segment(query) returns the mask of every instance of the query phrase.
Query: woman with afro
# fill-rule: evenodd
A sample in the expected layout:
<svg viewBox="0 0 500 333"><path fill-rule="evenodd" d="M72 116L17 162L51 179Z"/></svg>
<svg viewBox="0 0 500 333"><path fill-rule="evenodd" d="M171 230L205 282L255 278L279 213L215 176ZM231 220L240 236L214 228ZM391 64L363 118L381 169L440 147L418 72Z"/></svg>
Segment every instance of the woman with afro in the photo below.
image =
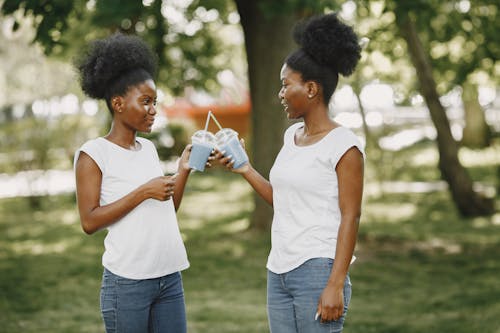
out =
<svg viewBox="0 0 500 333"><path fill-rule="evenodd" d="M154 80L157 68L156 58L148 45L138 38L117 33L107 38L94 41L76 64L79 71L82 90L90 97L104 100L114 119L107 135L85 142L75 155L76 190L79 213L83 230L89 235L106 227L105 250L101 260L104 267L100 299L101 310L106 332L130 333L153 332L186 332L186 320L181 271L189 267L186 252L177 223L176 212L180 204L190 169L188 165L189 147L184 150L180 159L177 174L173 176L163 176L157 152L152 142L136 135L140 132L150 133L156 114L156 88Z"/></svg>
<svg viewBox="0 0 500 333"><path fill-rule="evenodd" d="M351 285L348 271L353 258L360 216L363 186L364 150L355 134L330 118L328 105L338 82L339 74L347 76L353 72L360 57L361 50L352 28L341 22L334 13L314 17L295 29L294 36L300 47L286 58L280 73L282 85L278 95L289 119L302 121L294 123L285 132L283 145L272 167L268 181L249 164L234 170L231 158L218 153L217 158L230 169L242 175L262 198L273 206L274 212L271 235L272 245L268 259L267 308L271 333L286 333L341 332L351 296Z"/></svg>

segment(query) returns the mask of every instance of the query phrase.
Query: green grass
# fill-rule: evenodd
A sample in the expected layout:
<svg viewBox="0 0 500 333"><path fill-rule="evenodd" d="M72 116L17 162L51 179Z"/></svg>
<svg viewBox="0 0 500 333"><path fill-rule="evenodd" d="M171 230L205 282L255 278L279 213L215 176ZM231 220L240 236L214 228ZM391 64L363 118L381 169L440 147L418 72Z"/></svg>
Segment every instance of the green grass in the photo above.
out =
<svg viewBox="0 0 500 333"><path fill-rule="evenodd" d="M500 251L500 214L486 218L465 219L459 216L446 191L439 192L369 195L365 197L358 245L356 251L358 259L352 267L353 297L344 331L351 333L473 332L500 333L500 286L499 280L500 262L497 258ZM0 199L0 331L6 333L29 332L103 332L99 309L99 294L104 231L88 237L81 230L72 194L42 198L38 210L31 209L27 198ZM178 218L192 267L183 272L189 333L267 332L265 264L270 244L269 234L247 231L249 217L253 208L251 188L236 175L213 170L207 173L191 175ZM438 180L430 146L425 144L393 156L393 160L419 160L414 167L411 163L393 165L388 180ZM487 182L494 180L495 156L492 163L474 164L480 153L470 152L462 157L474 171L474 179Z"/></svg>

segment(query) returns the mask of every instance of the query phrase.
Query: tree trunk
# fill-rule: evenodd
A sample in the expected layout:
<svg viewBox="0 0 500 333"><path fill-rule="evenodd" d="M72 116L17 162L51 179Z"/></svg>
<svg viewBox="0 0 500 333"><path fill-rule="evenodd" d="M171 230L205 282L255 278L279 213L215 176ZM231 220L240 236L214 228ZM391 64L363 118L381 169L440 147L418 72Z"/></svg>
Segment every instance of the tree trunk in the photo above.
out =
<svg viewBox="0 0 500 333"><path fill-rule="evenodd" d="M297 19L292 15L275 15L271 17L262 12L258 5L260 1L236 0L238 10L245 37L245 42L248 64L248 73L252 106L252 140L251 144L253 165L264 177L268 178L270 169L278 152L282 146L284 130L287 123L285 114L278 98L280 87L279 73L286 55L292 50L295 45L292 38L291 30ZM265 230L269 229L272 219L272 208L255 194L255 208L251 220L251 228Z"/></svg>
<svg viewBox="0 0 500 333"><path fill-rule="evenodd" d="M485 119L484 111L479 103L478 96L477 86L466 81L462 86L463 90L462 94L465 122L465 126L463 131L462 144L464 146L474 148L484 148L489 146L491 141L491 134Z"/></svg>
<svg viewBox="0 0 500 333"><path fill-rule="evenodd" d="M491 215L494 211L493 200L484 197L473 191L473 183L465 169L460 163L458 157L458 145L452 136L448 119L444 108L440 102L432 72L431 66L417 33L414 22L407 12L400 11L397 16L397 23L401 33L407 43L408 49L420 83L420 89L428 107L431 118L437 131L437 142L440 159L439 160L439 168L444 179L448 184L454 201L458 209L463 216L474 216Z"/></svg>

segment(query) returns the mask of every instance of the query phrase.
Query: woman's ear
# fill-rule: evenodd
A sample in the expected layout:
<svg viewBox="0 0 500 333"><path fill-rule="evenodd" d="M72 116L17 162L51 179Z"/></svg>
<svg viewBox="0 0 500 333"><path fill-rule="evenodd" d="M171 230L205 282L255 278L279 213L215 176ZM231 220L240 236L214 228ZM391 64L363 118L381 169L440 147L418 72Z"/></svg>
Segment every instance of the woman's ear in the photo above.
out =
<svg viewBox="0 0 500 333"><path fill-rule="evenodd" d="M318 95L319 89L318 83L314 81L308 81L306 82L306 86L308 97L308 98L312 98Z"/></svg>
<svg viewBox="0 0 500 333"><path fill-rule="evenodd" d="M121 113L123 110L123 98L119 96L113 96L111 100L111 105L115 113Z"/></svg>

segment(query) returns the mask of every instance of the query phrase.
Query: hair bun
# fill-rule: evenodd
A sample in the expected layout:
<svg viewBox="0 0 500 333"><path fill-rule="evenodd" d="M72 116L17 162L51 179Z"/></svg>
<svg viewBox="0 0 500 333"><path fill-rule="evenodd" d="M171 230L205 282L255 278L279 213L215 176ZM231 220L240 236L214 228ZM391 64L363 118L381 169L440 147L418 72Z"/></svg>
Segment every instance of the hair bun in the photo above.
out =
<svg viewBox="0 0 500 333"><path fill-rule="evenodd" d="M352 74L360 57L361 49L358 43L358 39L352 28L339 20L336 14L332 13L313 17L308 20L297 25L294 30L293 36L295 40L308 55L315 60L318 64L326 66L345 76Z"/></svg>

